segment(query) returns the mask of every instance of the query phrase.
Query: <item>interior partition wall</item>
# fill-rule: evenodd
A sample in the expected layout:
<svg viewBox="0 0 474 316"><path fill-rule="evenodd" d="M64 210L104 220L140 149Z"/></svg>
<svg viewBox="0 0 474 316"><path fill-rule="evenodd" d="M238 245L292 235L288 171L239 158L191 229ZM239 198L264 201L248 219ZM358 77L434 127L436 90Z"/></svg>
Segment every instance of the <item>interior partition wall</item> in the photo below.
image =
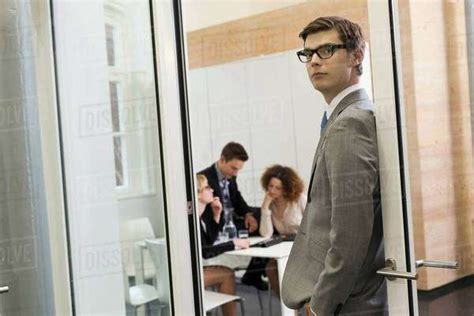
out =
<svg viewBox="0 0 474 316"><path fill-rule="evenodd" d="M0 294L0 315L113 315L136 314L191 315L195 313L188 229L188 208L191 202L186 192L193 192L186 182L180 106L180 86L175 27L175 8L172 1L124 1L120 0L80 1L47 0L35 1L8 0L3 4L0 16L0 105L0 197L0 287L8 286L10 291ZM137 303L135 293L143 288L147 301ZM150 243L160 246L158 258Z"/></svg>
<svg viewBox="0 0 474 316"><path fill-rule="evenodd" d="M48 2L44 1L22 1L8 0L2 2L0 13L0 275L0 286L4 290L0 296L0 315L49 315L70 313L70 302L69 281L66 256L66 244L62 196L57 124L52 65L52 50Z"/></svg>
<svg viewBox="0 0 474 316"><path fill-rule="evenodd" d="M187 203L180 113L173 6L171 1L148 1L105 0L101 1L52 1L59 106L61 118L62 143L72 278L76 314L116 315L139 313L170 315L194 314L187 215ZM156 259L146 240L156 241L165 247ZM143 300L137 304L136 292L143 291L138 294Z"/></svg>

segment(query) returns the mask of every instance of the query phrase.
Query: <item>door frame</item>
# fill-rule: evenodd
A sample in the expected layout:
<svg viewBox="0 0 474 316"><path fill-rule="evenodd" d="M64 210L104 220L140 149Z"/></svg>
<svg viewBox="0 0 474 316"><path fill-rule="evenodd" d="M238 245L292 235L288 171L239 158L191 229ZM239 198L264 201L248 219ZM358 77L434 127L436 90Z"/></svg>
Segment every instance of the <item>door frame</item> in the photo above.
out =
<svg viewBox="0 0 474 316"><path fill-rule="evenodd" d="M170 269L170 279L172 307L173 315L194 315L201 307L200 291L194 282L200 282L200 275L196 270L194 262L198 256L190 241L194 240L188 221L188 216L194 196L194 186L191 153L187 107L187 97L185 75L185 60L183 47L183 37L180 0L149 0L151 4L155 58L156 83L161 88L157 91L159 120L163 180L166 195L165 199L169 254L168 262Z"/></svg>
<svg viewBox="0 0 474 316"><path fill-rule="evenodd" d="M384 1L368 0L368 10L372 63L373 88L374 102L376 106L377 128L379 155L384 234L385 258L394 258L397 263L397 271L415 272L414 244L409 179L405 114L405 106L403 100L403 86L401 80L402 66L398 14L398 2L394 0ZM390 315L418 315L418 307L416 285L416 281L398 279L394 281L387 281L389 311Z"/></svg>

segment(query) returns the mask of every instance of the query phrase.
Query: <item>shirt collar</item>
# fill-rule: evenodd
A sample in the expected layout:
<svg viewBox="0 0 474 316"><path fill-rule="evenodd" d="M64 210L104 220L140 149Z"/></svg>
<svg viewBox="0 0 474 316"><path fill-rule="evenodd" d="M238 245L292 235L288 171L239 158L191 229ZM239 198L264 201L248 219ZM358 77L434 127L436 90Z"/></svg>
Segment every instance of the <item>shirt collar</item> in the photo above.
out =
<svg viewBox="0 0 474 316"><path fill-rule="evenodd" d="M217 176L220 183L224 178L226 178L222 172L220 170L218 166L218 165L217 161L215 164L215 168L217 173Z"/></svg>
<svg viewBox="0 0 474 316"><path fill-rule="evenodd" d="M352 92L358 90L362 88L362 86L359 82L355 84L350 86L346 88L337 94L329 104L325 106L326 113L328 120L336 107L342 100L343 98Z"/></svg>

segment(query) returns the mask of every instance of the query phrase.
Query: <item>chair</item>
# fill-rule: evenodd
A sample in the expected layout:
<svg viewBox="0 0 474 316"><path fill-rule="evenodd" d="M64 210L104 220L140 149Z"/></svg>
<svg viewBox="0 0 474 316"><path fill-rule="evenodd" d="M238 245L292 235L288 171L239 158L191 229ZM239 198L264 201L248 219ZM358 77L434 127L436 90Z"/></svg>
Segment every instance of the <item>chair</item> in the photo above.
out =
<svg viewBox="0 0 474 316"><path fill-rule="evenodd" d="M134 307L136 315L145 315L145 305L159 299L159 293L154 286L145 283L144 280L154 280L155 274L155 270L147 249L145 249L145 238L154 238L155 235L149 219L146 217L123 221L120 226L120 236L122 253L123 273L125 296L126 302ZM129 276L134 278L134 285L130 286Z"/></svg>
<svg viewBox="0 0 474 316"><path fill-rule="evenodd" d="M144 240L148 238L151 239L156 238L150 221L148 217L143 217L124 221L120 225L120 236L122 252L122 260L127 276L136 278L137 274L136 267L137 258L135 258L136 251L135 250L137 243L142 243L144 248ZM153 280L155 275L154 267L148 251L147 249L143 249L143 275L145 280Z"/></svg>
<svg viewBox="0 0 474 316"><path fill-rule="evenodd" d="M241 308L241 316L245 316L245 309L243 300L240 296L236 296L222 293L205 290L203 294L203 298L204 308L207 314L214 309L227 303L235 301L239 303Z"/></svg>
<svg viewBox="0 0 474 316"><path fill-rule="evenodd" d="M156 272L155 277L154 284L157 292L160 299L160 315L162 310L168 306L170 301L169 284L169 276L166 241L163 237L158 239L146 239L145 242L146 247L148 250Z"/></svg>
<svg viewBox="0 0 474 316"><path fill-rule="evenodd" d="M158 300L159 294L157 290L153 286L146 284L142 284L130 286L129 282L129 278L125 270L123 272L123 276L125 291L125 299L128 304L132 305L135 309L135 315L145 315L145 310L138 308L156 300Z"/></svg>

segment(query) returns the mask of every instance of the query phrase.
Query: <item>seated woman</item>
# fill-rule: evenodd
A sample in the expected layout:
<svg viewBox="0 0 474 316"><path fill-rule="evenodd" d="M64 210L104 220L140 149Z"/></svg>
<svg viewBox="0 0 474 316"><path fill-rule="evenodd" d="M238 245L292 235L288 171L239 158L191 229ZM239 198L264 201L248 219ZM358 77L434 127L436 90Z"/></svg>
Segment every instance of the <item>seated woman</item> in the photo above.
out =
<svg viewBox="0 0 474 316"><path fill-rule="evenodd" d="M306 197L303 193L304 186L302 181L295 171L291 168L279 165L273 165L265 170L261 178L261 185L266 193L261 209L260 229L259 231L262 236L269 237L274 234L274 229L280 234L289 235L296 234L301 222L306 204ZM279 298L279 288L277 268L276 260L272 259L267 264L265 269L272 289Z"/></svg>
<svg viewBox="0 0 474 316"><path fill-rule="evenodd" d="M201 226L201 234L202 256L206 259L214 257L224 252L233 250L237 247L242 248L248 248L250 244L250 240L236 239L214 245L216 235L210 231L210 223L207 223L203 216L207 204L211 203L213 215L205 218L208 220L213 220L217 223L219 223L222 210L222 205L218 198L214 198L212 189L208 184L206 177L202 175L197 175L198 187L198 208ZM204 285L206 288L212 286L218 286L218 292L235 295L235 279L233 270L224 266L207 266L203 268L204 274ZM223 305L223 312L225 316L231 316L236 315L236 302L231 302Z"/></svg>

